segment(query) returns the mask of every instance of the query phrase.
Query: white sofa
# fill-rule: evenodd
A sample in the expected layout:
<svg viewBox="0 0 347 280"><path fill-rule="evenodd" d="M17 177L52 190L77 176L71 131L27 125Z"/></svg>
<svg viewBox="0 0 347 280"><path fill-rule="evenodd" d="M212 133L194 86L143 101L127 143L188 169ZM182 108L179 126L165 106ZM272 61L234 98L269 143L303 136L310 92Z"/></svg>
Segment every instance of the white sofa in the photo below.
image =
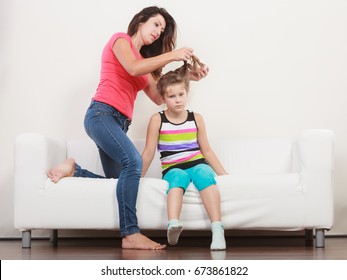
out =
<svg viewBox="0 0 347 280"><path fill-rule="evenodd" d="M334 151L334 135L330 130L312 129L303 132L301 136L291 139L268 138L248 139L210 139L211 145L230 175L216 177L221 195L222 220L226 229L266 230L293 231L306 230L306 238L313 238L315 229L316 247L325 247L325 230L329 230L333 225L334 212L333 195ZM31 247L31 231L37 229L50 229L53 233L53 238L57 237L57 229L104 229L119 230L117 201L115 197L116 179L65 178L55 185L45 176L49 168L61 162L68 157L74 157L81 166L97 173L103 174L97 150L93 142L89 139L64 141L37 134L22 134L17 137L15 145L14 226L22 232L22 247ZM150 230L165 230L167 226L166 205L166 182L161 179L161 170L158 156L156 156L145 178L141 179L137 204L138 219L140 228ZM191 185L186 192L181 218L186 230L210 230L210 223L197 192ZM133 140L140 152L144 146L144 140Z"/></svg>

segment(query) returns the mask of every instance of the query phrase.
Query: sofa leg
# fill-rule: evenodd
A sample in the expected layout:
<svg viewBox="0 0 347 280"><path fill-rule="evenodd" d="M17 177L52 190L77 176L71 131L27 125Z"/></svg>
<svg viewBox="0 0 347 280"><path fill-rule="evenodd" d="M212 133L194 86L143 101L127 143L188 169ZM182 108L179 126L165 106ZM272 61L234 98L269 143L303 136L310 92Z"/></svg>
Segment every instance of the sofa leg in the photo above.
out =
<svg viewBox="0 0 347 280"><path fill-rule="evenodd" d="M31 248L31 230L25 230L23 231L22 232L22 248Z"/></svg>
<svg viewBox="0 0 347 280"><path fill-rule="evenodd" d="M305 242L306 246L313 246L313 229L305 229Z"/></svg>
<svg viewBox="0 0 347 280"><path fill-rule="evenodd" d="M51 230L50 233L50 242L51 242L53 246L57 246L58 242L58 230Z"/></svg>
<svg viewBox="0 0 347 280"><path fill-rule="evenodd" d="M325 246L325 230L323 229L316 229L316 248L324 248Z"/></svg>
<svg viewBox="0 0 347 280"><path fill-rule="evenodd" d="M312 241L313 239L313 229L305 229L305 240L308 241Z"/></svg>

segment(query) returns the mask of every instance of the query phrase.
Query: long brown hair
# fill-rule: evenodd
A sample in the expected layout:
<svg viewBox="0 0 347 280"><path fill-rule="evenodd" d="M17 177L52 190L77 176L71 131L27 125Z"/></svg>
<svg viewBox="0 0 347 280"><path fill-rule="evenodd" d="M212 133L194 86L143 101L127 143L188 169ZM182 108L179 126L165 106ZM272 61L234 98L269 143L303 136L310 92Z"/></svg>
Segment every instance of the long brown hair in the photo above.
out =
<svg viewBox="0 0 347 280"><path fill-rule="evenodd" d="M141 55L145 58L156 56L174 50L176 45L176 23L172 16L163 8L160 8L156 6L151 6L145 8L141 11L135 15L129 24L127 34L131 36L135 35L138 30L139 24L145 22L150 18L159 14L162 15L165 20L166 25L165 29L157 40L151 44L143 46L140 51ZM162 68L160 68L153 71L152 74L155 79L157 79L161 76Z"/></svg>

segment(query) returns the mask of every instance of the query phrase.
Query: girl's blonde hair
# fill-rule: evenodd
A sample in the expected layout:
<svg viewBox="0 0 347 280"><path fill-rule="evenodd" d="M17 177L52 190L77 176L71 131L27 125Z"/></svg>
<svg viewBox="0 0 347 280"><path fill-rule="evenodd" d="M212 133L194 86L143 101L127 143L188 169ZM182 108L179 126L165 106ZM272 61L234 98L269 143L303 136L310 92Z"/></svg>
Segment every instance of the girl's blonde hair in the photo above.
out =
<svg viewBox="0 0 347 280"><path fill-rule="evenodd" d="M157 89L161 96L165 96L164 95L166 91L167 87L176 84L184 84L185 89L189 92L189 75L191 71L193 72L197 70L198 68L202 68L206 65L200 61L197 57L193 55L190 60L191 60L191 63L184 61L184 64L180 67L175 70L167 72L167 73L161 76L157 83Z"/></svg>

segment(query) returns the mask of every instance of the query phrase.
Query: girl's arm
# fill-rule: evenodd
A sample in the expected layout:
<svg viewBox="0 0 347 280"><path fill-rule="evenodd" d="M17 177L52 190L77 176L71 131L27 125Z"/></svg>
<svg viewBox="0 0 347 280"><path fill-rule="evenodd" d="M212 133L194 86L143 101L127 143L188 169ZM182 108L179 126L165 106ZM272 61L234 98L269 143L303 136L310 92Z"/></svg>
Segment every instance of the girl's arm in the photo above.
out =
<svg viewBox="0 0 347 280"><path fill-rule="evenodd" d="M142 169L142 173L141 177L144 177L153 159L158 144L159 134L160 125L161 121L159 113L153 115L150 120L148 125L146 138L146 142L145 147L142 153L142 158L143 164Z"/></svg>
<svg viewBox="0 0 347 280"><path fill-rule="evenodd" d="M132 51L129 43L125 38L120 38L116 40L113 46L113 51L120 63L131 76L139 76L151 73L155 70L163 67L169 63L175 61L180 61L185 60L193 55L193 49L191 48L185 47L162 54L154 57L137 60Z"/></svg>
<svg viewBox="0 0 347 280"><path fill-rule="evenodd" d="M194 113L198 128L198 142L202 153L206 159L206 160L210 165L217 175L226 175L228 174L217 157L210 145L208 141L208 139L205 126L204 121L201 115L197 113Z"/></svg>

